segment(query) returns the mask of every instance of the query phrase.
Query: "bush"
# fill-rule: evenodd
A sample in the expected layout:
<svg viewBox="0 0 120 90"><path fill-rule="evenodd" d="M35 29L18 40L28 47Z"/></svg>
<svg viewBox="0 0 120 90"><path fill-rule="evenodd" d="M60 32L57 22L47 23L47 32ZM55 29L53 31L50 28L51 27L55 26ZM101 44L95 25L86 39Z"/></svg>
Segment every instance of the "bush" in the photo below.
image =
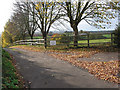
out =
<svg viewBox="0 0 120 90"><path fill-rule="evenodd" d="M120 26L119 26L115 29L114 33L115 37L114 35L114 43L117 44L118 47L120 47Z"/></svg>

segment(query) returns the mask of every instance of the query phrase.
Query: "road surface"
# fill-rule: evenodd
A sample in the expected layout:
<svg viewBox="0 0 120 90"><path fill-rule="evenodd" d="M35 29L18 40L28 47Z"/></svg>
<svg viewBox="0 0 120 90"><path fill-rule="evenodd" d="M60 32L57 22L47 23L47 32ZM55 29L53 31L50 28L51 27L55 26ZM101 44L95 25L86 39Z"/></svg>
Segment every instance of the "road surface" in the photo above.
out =
<svg viewBox="0 0 120 90"><path fill-rule="evenodd" d="M57 59L54 58L48 55L47 53L43 52L33 52L16 48L16 49L3 48L7 51L11 54L12 54L14 58L16 61L16 66L19 72L24 78L25 81L27 81L31 82L30 88L118 88L118 85L113 83L108 82L103 80L99 80L91 74L84 70L79 68L72 65L67 62Z"/></svg>

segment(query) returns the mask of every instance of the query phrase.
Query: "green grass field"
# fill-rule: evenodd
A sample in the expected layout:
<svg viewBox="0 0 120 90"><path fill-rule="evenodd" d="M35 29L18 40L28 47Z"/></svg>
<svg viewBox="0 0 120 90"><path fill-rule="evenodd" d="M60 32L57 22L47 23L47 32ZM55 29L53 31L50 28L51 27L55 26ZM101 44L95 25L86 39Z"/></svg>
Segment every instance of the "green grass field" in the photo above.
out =
<svg viewBox="0 0 120 90"><path fill-rule="evenodd" d="M111 35L109 34L104 34L106 35L102 35L107 38L111 38Z"/></svg>
<svg viewBox="0 0 120 90"><path fill-rule="evenodd" d="M97 40L89 40L90 43L100 43L107 42L111 42L111 39L99 39ZM78 41L78 43L88 43L88 41L86 40L80 40L82 41Z"/></svg>
<svg viewBox="0 0 120 90"><path fill-rule="evenodd" d="M102 43L107 42L111 42L111 39L99 39L97 40L89 40L90 43ZM88 41L86 40L82 40L77 42L80 44L81 43L88 43ZM73 44L73 42L70 43Z"/></svg>
<svg viewBox="0 0 120 90"><path fill-rule="evenodd" d="M37 37L33 37L33 39L42 39L44 37L40 36L35 36ZM30 39L30 37L25 38L28 39ZM50 37L52 36L48 36L48 38Z"/></svg>

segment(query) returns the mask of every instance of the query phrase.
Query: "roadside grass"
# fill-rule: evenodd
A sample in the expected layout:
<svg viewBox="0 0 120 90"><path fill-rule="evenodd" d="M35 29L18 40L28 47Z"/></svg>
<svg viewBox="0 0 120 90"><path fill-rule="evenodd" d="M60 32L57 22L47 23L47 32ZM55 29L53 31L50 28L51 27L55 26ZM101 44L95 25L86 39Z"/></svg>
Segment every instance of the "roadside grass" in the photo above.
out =
<svg viewBox="0 0 120 90"><path fill-rule="evenodd" d="M23 88L24 83L23 82L22 78L17 72L12 61L12 59L9 53L4 50L2 50L2 87L3 89L6 88L4 89L9 88Z"/></svg>

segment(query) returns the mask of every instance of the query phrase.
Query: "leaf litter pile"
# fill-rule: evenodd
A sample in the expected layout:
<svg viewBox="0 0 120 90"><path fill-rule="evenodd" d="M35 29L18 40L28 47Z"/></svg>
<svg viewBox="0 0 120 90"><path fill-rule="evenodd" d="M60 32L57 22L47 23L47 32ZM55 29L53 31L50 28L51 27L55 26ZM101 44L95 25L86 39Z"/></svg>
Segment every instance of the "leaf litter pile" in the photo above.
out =
<svg viewBox="0 0 120 90"><path fill-rule="evenodd" d="M100 52L102 51L95 49L90 49L89 51L85 50L81 50L83 51L79 50L69 49L68 51L52 50L47 50L47 51L49 54L50 55L56 58L59 58L60 59L68 62L75 66L83 68L88 70L88 72L92 74L98 78L98 79L102 79L107 81L117 83L119 84L120 82L120 78L118 74L120 74L120 61L116 60L116 61L114 60L106 62L98 61L81 61L76 59L80 58L84 58L84 57L88 58L95 54L99 53ZM46 50L42 50L44 49L38 47L24 46L17 46L13 47L10 48L19 48L32 51L39 52L44 51Z"/></svg>

